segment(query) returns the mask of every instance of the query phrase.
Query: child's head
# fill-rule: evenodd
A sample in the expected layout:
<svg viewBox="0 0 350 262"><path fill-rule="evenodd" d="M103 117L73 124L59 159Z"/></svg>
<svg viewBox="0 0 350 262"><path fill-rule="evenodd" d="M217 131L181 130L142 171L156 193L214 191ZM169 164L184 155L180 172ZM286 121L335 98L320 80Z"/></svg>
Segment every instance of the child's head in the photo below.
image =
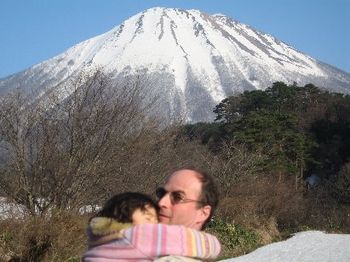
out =
<svg viewBox="0 0 350 262"><path fill-rule="evenodd" d="M107 217L115 219L119 222L126 223L140 224L145 223L158 223L158 205L147 195L141 193L131 192L127 192L125 193L117 194L107 201L103 208L98 212L97 217Z"/></svg>

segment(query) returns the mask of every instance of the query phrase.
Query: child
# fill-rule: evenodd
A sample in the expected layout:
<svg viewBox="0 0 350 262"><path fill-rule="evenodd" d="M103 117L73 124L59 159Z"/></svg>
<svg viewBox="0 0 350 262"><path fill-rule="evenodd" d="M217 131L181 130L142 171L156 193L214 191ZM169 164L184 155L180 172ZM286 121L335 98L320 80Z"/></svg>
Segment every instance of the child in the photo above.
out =
<svg viewBox="0 0 350 262"><path fill-rule="evenodd" d="M170 255L190 257L204 259L214 259L220 254L220 244L215 236L193 229L178 225L172 225L158 224L158 206L150 197L144 194L128 192L116 195L109 200L98 214L90 220L87 232L89 239L89 247L84 256L83 261L88 262L127 261L152 261L158 257Z"/></svg>

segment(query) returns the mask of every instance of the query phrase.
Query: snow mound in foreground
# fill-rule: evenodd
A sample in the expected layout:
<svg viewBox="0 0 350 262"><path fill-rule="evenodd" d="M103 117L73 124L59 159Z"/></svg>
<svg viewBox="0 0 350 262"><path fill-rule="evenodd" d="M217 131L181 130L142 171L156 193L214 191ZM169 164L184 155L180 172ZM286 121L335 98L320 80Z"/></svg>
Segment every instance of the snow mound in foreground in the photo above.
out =
<svg viewBox="0 0 350 262"><path fill-rule="evenodd" d="M318 231L306 231L295 234L292 238L287 240L270 244L260 248L249 254L231 259L223 260L221 261L230 262L293 262L297 261L308 262L350 262L350 234L328 234Z"/></svg>

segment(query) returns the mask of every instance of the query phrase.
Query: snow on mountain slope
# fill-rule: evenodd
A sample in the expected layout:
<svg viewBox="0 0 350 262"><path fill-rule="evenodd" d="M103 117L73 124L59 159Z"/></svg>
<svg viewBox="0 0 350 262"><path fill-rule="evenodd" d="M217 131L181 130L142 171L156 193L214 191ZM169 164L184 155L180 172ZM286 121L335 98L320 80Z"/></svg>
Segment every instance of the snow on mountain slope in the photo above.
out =
<svg viewBox="0 0 350 262"><path fill-rule="evenodd" d="M223 260L221 261L230 262L293 262L297 261L310 262L346 262L350 261L350 235L344 234L328 234L318 231L307 231L294 234L296 235L286 241L278 242L264 246L256 250L249 254L231 259Z"/></svg>
<svg viewBox="0 0 350 262"><path fill-rule="evenodd" d="M318 61L298 51L269 35L262 33L223 15L209 15L196 10L184 10L158 7L146 10L130 18L108 32L80 43L57 56L7 78L0 80L0 93L13 88L35 88L44 92L59 85L80 72L92 68L101 68L117 77L123 74L134 75L143 74L148 76L153 94L158 94L161 99L160 106L167 117L184 116L187 121L213 121L212 108L226 97L247 90L268 88L274 81L295 82L300 85L310 83L339 92L350 93L350 75L342 71Z"/></svg>

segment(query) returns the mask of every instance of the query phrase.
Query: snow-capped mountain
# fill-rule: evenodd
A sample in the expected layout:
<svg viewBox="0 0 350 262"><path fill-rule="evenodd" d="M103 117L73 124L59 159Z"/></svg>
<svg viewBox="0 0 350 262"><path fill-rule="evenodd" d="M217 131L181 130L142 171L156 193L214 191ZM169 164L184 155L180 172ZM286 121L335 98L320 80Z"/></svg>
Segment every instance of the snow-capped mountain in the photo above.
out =
<svg viewBox="0 0 350 262"><path fill-rule="evenodd" d="M350 74L314 59L296 50L268 34L263 33L223 15L209 15L196 10L186 10L166 8L151 8L130 18L108 32L80 43L61 54L21 72L0 80L0 93L13 88L36 88L44 91L56 88L61 83L89 68L102 68L115 76L145 74L152 83L152 93L161 96L161 108L166 116L184 116L187 121L213 121L212 110L221 100L230 95L253 89L265 89L277 80L289 83L295 82L299 85L310 83L338 92L350 93Z"/></svg>

